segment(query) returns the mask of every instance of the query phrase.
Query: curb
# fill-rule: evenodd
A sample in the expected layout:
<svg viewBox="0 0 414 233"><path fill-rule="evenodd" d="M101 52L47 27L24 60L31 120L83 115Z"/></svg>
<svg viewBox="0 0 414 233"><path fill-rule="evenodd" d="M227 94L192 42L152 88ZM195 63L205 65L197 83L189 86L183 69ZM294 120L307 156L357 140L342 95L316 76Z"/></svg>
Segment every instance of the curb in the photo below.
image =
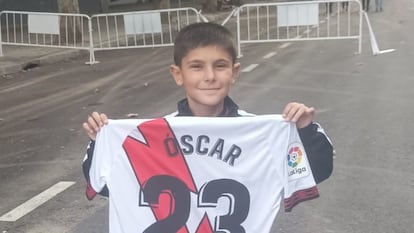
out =
<svg viewBox="0 0 414 233"><path fill-rule="evenodd" d="M20 71L21 71L21 65L19 64L5 64L7 65L2 65L0 68L0 75L3 76L10 74L16 73Z"/></svg>
<svg viewBox="0 0 414 233"><path fill-rule="evenodd" d="M87 53L88 51L72 49L66 49L68 50L50 52L52 53L35 58L28 59L20 61L8 62L0 62L0 75L3 76L12 74L16 73L38 66L46 65L55 63L68 60L79 56ZM7 54L3 57L7 58Z"/></svg>

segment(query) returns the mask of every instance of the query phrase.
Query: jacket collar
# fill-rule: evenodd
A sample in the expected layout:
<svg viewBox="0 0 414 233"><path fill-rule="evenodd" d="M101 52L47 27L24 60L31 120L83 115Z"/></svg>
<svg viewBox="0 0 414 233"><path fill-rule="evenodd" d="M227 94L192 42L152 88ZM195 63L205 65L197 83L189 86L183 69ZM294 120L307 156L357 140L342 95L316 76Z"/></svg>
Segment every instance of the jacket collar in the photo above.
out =
<svg viewBox="0 0 414 233"><path fill-rule="evenodd" d="M222 112L217 116L220 117L235 117L239 116L238 112L238 108L239 109L237 105L231 98L227 96L224 100L224 108ZM187 99L183 99L177 103L178 115L176 116L193 116L193 114L189 106L188 101Z"/></svg>

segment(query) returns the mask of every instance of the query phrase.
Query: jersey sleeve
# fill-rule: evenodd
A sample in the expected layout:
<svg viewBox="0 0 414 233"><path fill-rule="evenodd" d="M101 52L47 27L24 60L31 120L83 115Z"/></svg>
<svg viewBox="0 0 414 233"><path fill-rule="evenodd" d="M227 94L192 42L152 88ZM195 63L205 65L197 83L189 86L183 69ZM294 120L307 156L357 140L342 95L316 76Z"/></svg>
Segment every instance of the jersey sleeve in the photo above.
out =
<svg viewBox="0 0 414 233"><path fill-rule="evenodd" d="M318 190L310 167L306 152L302 143L299 136L296 126L292 123L289 129L289 137L288 144L286 152L284 167L285 173L284 201L285 211L290 211L294 206L303 201L309 200L315 198L319 196Z"/></svg>
<svg viewBox="0 0 414 233"><path fill-rule="evenodd" d="M89 182L88 188L89 196L87 193L88 198L92 198L96 195L89 195L94 193L99 193L106 185L111 172L112 165L115 157L113 151L116 151L118 143L116 143L117 139L111 136L111 132L113 128L110 123L104 127L98 132L96 139L93 154L89 172Z"/></svg>

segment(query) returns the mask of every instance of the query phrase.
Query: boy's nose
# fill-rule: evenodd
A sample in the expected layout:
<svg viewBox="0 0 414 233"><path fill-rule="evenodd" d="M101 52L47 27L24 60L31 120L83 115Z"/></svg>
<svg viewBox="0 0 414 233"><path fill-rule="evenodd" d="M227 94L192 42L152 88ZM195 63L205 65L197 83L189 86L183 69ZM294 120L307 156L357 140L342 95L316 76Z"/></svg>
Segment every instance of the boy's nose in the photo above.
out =
<svg viewBox="0 0 414 233"><path fill-rule="evenodd" d="M204 77L206 81L210 81L215 79L215 75L214 68L212 67L206 67Z"/></svg>

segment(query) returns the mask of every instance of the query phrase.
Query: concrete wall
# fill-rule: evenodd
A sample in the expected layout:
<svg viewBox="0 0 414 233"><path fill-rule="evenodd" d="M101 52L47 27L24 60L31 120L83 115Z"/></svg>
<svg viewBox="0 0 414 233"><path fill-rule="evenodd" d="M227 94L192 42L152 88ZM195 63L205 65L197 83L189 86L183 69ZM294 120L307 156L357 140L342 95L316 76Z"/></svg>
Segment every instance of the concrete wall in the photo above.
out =
<svg viewBox="0 0 414 233"><path fill-rule="evenodd" d="M22 11L43 12L56 12L57 10L57 4L56 0L0 0L0 11L5 10Z"/></svg>
<svg viewBox="0 0 414 233"><path fill-rule="evenodd" d="M79 1L79 5L80 11L81 13L90 15L100 13L107 11L107 1L109 0L77 0Z"/></svg>
<svg viewBox="0 0 414 233"><path fill-rule="evenodd" d="M6 10L19 11L44 12L58 12L57 0L0 0L0 11ZM81 13L90 14L101 13L107 10L107 2L110 0L79 0L79 6Z"/></svg>

